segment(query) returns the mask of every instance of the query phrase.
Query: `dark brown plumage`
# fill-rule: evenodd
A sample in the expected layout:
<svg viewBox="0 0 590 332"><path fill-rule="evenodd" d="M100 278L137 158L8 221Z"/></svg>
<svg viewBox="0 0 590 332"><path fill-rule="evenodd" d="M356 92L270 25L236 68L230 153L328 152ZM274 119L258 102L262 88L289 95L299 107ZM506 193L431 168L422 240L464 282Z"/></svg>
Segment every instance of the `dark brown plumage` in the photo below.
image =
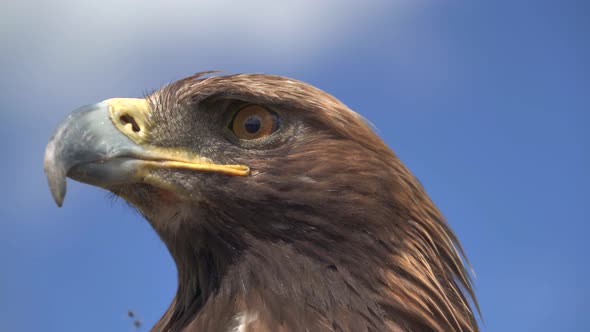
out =
<svg viewBox="0 0 590 332"><path fill-rule="evenodd" d="M142 144L164 149L183 147L221 164L248 165L249 176L236 176L174 168L155 169L150 175L171 186L159 187L148 181L104 186L128 201L146 217L170 250L178 269L179 286L174 301L152 331L479 331L470 301L476 302L470 279L462 260L463 253L457 239L442 215L427 195L419 182L362 118L333 97L305 83L282 77L256 74L205 77L199 74L174 83L147 96L149 107L145 122L150 125ZM226 124L237 108L252 104L262 106L278 116L278 129L268 137L255 140L241 140L232 135Z"/></svg>

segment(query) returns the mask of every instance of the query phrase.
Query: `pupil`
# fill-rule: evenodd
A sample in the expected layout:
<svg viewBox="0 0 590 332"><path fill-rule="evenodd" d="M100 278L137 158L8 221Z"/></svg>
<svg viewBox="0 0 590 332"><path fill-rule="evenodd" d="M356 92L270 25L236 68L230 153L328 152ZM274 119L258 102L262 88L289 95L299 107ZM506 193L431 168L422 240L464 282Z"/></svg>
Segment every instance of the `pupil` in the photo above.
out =
<svg viewBox="0 0 590 332"><path fill-rule="evenodd" d="M251 134L253 134L259 131L261 126L261 121L259 117L257 116L249 116L245 121L244 125L247 132Z"/></svg>

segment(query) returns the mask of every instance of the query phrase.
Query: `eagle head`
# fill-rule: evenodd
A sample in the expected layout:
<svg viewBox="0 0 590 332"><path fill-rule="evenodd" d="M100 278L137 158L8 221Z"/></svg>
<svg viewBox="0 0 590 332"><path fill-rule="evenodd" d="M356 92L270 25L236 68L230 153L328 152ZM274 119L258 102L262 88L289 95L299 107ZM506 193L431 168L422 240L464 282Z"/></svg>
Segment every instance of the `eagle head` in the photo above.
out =
<svg viewBox="0 0 590 332"><path fill-rule="evenodd" d="M59 206L65 197L65 177L106 189L127 201L147 219L165 243L177 265L179 286L175 298L153 331L479 331L473 308L477 306L460 244L444 218L413 175L361 117L332 96L312 86L290 78L258 74L210 76L200 73L172 83L140 99L115 98L80 108L61 123L47 146L45 162L50 188Z"/></svg>

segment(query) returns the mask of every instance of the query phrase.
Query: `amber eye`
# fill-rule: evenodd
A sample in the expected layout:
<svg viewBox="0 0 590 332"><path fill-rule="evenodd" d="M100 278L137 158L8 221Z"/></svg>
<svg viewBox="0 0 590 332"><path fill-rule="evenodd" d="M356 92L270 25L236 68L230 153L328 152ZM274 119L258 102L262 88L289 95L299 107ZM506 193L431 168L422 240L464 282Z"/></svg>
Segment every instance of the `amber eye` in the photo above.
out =
<svg viewBox="0 0 590 332"><path fill-rule="evenodd" d="M259 105L248 105L239 110L235 115L230 125L230 127L233 132L239 139L250 140L261 138L268 136L278 129L278 119L275 113L272 112Z"/></svg>

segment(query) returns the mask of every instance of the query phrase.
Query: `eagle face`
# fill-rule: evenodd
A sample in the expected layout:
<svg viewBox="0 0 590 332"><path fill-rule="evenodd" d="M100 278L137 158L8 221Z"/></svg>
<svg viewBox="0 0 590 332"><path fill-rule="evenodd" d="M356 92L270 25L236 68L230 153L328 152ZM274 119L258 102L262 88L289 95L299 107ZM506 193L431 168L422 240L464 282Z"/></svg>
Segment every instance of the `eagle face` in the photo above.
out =
<svg viewBox="0 0 590 332"><path fill-rule="evenodd" d="M65 177L102 187L125 199L145 216L166 244L177 264L180 285L172 305L153 329L157 331L230 330L239 327L256 331L342 330L443 331L477 331L477 324L468 299L474 298L468 273L462 263L462 252L452 232L419 183L363 119L332 96L305 83L284 77L256 74L204 77L200 73L170 84L141 99L116 98L81 108L61 123L46 149L45 168L56 202L61 206L65 193Z"/></svg>
<svg viewBox="0 0 590 332"><path fill-rule="evenodd" d="M149 124L149 132L142 140L142 144L171 156L184 156L181 160L194 160L208 164L220 165L219 169L198 171L190 168L176 167L154 167L149 170L150 181L135 181L107 187L114 193L125 198L140 210L154 223L163 222L155 225L164 227L185 220L182 216L183 212L195 217L204 206L230 205L235 199L256 196L256 187L264 184L266 174L279 167L277 157L286 154L288 149L297 144L294 132L303 130L302 118L297 114L292 114L280 105L260 104L254 96L244 96L238 99L218 93L214 95L199 95L198 90L183 98L172 84L146 97L148 107L144 116ZM175 206L177 215L167 219L162 213L172 211ZM190 218L191 222L199 222L198 218Z"/></svg>

